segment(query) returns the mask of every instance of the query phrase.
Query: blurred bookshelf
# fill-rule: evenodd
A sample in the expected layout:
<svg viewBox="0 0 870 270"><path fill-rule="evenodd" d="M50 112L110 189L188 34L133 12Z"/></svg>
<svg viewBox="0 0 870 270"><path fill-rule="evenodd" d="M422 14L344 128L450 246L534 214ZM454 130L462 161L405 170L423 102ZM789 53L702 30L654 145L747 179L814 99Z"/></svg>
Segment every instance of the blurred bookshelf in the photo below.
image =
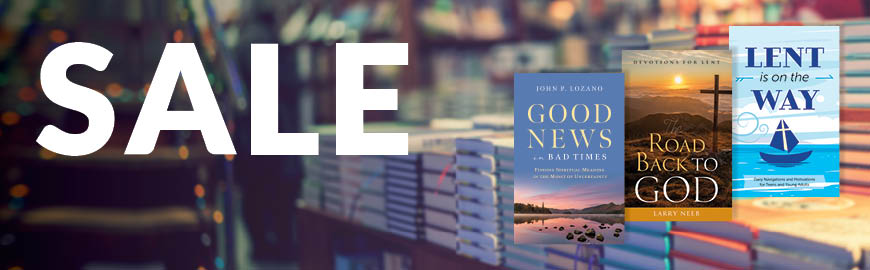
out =
<svg viewBox="0 0 870 270"><path fill-rule="evenodd" d="M196 44L213 91L231 122L238 82L226 69L228 56L218 51L215 35L208 18L209 3L201 1L5 1L0 4L0 18L3 22L0 50L0 84L2 91L3 124L0 128L2 187L7 190L0 199L7 203L2 210L2 238L0 250L5 255L0 266L9 269L224 269L231 261L227 223L232 216L226 192L231 183L233 156L214 156L207 152L200 135L185 131L166 131L158 138L155 150L148 156L124 156L124 150L165 44L171 42L191 42ZM58 155L37 145L34 140L45 125L54 125L67 132L76 133L84 131L88 123L83 115L56 106L43 95L39 80L41 60L53 49L65 43L78 41L100 44L114 54L104 72L80 66L72 66L67 74L71 81L104 94L114 106L115 129L106 146L91 155L70 157ZM187 110L191 108L182 82L176 86L170 110Z"/></svg>
<svg viewBox="0 0 870 270"><path fill-rule="evenodd" d="M414 15L396 15L414 18L397 31L401 38L392 40L411 43L410 66L397 68L403 81L376 80L369 87L400 88L399 112L384 120L427 126L429 122L447 119L470 120L479 115L512 113L512 73L517 72L619 72L621 49L728 49L728 25L841 25L843 33L854 36L843 41L852 51L843 55L841 64L849 70L843 77L863 77L865 50L860 43L868 32L860 30L867 21L867 1L841 1L832 8L824 4L795 1L435 1L414 1ZM508 223L490 237L498 239L494 253L501 257L494 264L484 255L476 254L477 263L466 262L461 254L456 256L468 268L490 265L512 269L661 269L732 269L798 267L803 263L820 269L867 268L867 249L851 247L848 243L789 234L787 238L800 239L808 246L827 245L830 251L847 249L856 256L846 259L813 254L805 249L780 245L758 231L777 231L763 224L754 224L738 214L734 222L716 223L694 223L636 222L627 224L627 244L623 246L588 246L581 252L573 252L574 247L512 245ZM864 136L870 116L857 99L846 95L843 119L845 160L862 164L843 164L844 198L864 205L867 170L861 161L866 144L856 145ZM350 197L366 189L342 188L360 186L342 174L328 180L309 175L304 184L302 199L306 209L321 209L310 214L334 211L340 214L324 214L333 218L349 219L340 213L348 210L326 206L339 197ZM443 248L442 233L430 234L428 229L413 249ZM459 224L455 218L426 214L422 227L427 228L444 220ZM368 227L379 234L378 223L366 217L348 221L357 226ZM489 246L456 235L456 253L465 242L478 247ZM861 93L866 85L856 78L856 85L844 87L844 93ZM330 124L331 114L308 122L318 124ZM745 202L737 205L735 212L747 207ZM434 178L423 177L423 187ZM453 216L462 216L461 210L454 210ZM345 170L339 161L334 169ZM422 210L431 212L431 206L424 205ZM427 259L410 256L414 262ZM868 246L866 241L858 240L860 246ZM379 121L385 118L370 118L365 120ZM308 171L324 170L315 166ZM381 210L386 217L390 210Z"/></svg>
<svg viewBox="0 0 870 270"><path fill-rule="evenodd" d="M300 242L311 243L319 243L315 245L308 245L301 255L302 259L299 263L301 269L336 269L333 257L334 252L353 254L354 253L370 253L381 250L404 256L410 263L405 267L418 270L433 269L498 269L500 268L481 263L471 258L461 257L450 250L425 242L406 239L389 233L372 229L345 221L343 217L336 216L318 211L303 209L300 216L307 221L301 224L300 230L307 232L301 236ZM384 269L387 267L380 267L372 269ZM354 245L362 240L363 244ZM330 238L335 241L323 241Z"/></svg>
<svg viewBox="0 0 870 270"><path fill-rule="evenodd" d="M714 230L688 223L629 223L625 247L529 246L514 245L503 206L510 205L510 176L494 167L494 186L466 185L495 194L481 211L498 214L478 223L481 214L443 207L459 200L480 201L459 196L456 185L464 185L456 171L424 166L427 156L440 155L450 167L456 165L456 139L487 141L512 129L514 72L619 72L622 49L727 49L727 25L840 25L842 35L842 182L848 199L864 206L870 181L870 82L870 39L868 33L870 1L700 0L524 0L362 0L274 1L198 0L122 1L0 1L0 114L0 140L3 146L3 201L10 204L0 212L5 234L0 239L0 253L22 258L0 267L27 266L27 253L53 241L128 243L149 247L176 243L195 254L190 259L155 253L135 257L135 252L76 260L75 268L93 261L177 261L186 269L247 269L235 259L238 247L232 221L243 217L231 212L237 182L260 179L233 179L234 156L208 156L197 132L168 131L161 135L155 153L144 159L121 155L166 42L194 42L233 139L244 137L235 124L249 116L246 52L251 40L280 43L281 93L293 94L280 105L298 109L287 117L298 117L299 129L328 132L335 120L335 44L339 42L401 42L409 44L409 66L366 66L365 88L399 88L399 111L366 111L367 129L379 129L444 133L445 148L417 152L419 160L404 162L408 171L394 172L386 157L339 157L332 155L304 158L306 171L298 204L285 207L298 210L296 233L300 269L579 269L624 269L645 268L631 263L640 261L659 269L734 269L778 267L774 262L813 263L813 268L870 269L867 240L848 244L790 235L805 245L839 253L835 256L808 256L806 251L759 240L759 227L745 224L745 220L710 225ZM37 205L56 206L109 206L126 200L105 194L122 187L97 183L73 184L22 176L27 172L59 172L70 167L99 172L107 168L131 168L111 176L99 176L97 180L124 179L127 174L149 174L161 184L133 184L130 188L172 199L153 208L179 206L194 217L192 225L160 237L149 234L115 234L94 230L75 235L75 230L52 226L49 231L21 224ZM105 150L85 158L62 158L37 147L33 142L42 127L50 123L68 131L83 130L86 119L52 104L41 92L38 73L41 61L50 50L73 40L92 42L108 48L115 56L103 73L79 67L69 70L70 79L109 96L116 111L116 130ZM79 185L101 191L80 202L56 201L64 196L53 189L74 189ZM182 84L177 85L171 110L191 109ZM142 215L142 210L130 204L117 216ZM388 179L389 173L413 174L404 183ZM448 135L470 130L489 130L489 135ZM864 231L849 227L841 233L861 235ZM127 200L152 201L133 192ZM321 153L335 148L322 138ZM471 152L475 156L497 159L496 154ZM159 174L174 170L177 179ZM410 205L411 211L387 212ZM78 248L72 243L56 253ZM174 264L157 262L157 266L173 268ZM92 245L94 250L105 250L105 245ZM62 174L43 177L65 179Z"/></svg>

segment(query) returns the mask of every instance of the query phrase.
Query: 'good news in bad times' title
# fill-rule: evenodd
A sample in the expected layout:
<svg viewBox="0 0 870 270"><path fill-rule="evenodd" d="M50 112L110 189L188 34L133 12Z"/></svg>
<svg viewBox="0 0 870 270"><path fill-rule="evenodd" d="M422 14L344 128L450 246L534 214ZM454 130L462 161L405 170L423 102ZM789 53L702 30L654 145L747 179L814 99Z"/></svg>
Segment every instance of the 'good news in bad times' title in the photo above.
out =
<svg viewBox="0 0 870 270"><path fill-rule="evenodd" d="M527 119L531 124L528 129L529 141L527 147L531 149L578 149L577 153L550 153L546 155L547 160L604 160L608 158L606 153L582 151L588 149L606 149L612 146L612 131L609 127L596 128L609 122L612 117L612 110L609 105L600 103L590 104L577 103L573 104L556 103L550 104L535 103L528 106L527 111ZM534 90L539 93L554 92L604 92L604 87L600 85L538 85ZM539 128L546 122L557 124L565 124L565 128Z"/></svg>

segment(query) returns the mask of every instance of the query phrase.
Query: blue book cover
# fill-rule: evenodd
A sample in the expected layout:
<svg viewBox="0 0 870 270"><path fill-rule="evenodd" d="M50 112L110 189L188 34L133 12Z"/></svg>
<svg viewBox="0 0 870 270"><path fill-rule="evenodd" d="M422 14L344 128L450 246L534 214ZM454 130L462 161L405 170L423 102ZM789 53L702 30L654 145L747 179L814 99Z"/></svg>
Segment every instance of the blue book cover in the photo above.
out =
<svg viewBox="0 0 870 270"><path fill-rule="evenodd" d="M733 129L733 197L839 197L839 85L840 81L839 54L839 26L731 26L729 43L734 62Z"/></svg>
<svg viewBox="0 0 870 270"><path fill-rule="evenodd" d="M514 74L514 109L514 241L518 244L565 244L569 243L592 244L621 244L623 240L620 233L624 231L624 198L623 193L624 161L624 75L617 73L590 73L586 74L545 73L541 74Z"/></svg>

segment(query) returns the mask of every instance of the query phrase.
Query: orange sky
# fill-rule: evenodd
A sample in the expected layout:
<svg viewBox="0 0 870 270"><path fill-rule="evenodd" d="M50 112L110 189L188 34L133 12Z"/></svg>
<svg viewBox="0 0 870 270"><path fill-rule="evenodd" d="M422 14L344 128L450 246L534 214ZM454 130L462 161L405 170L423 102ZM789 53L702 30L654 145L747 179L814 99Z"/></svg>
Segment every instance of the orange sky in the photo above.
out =
<svg viewBox="0 0 870 270"><path fill-rule="evenodd" d="M633 87L645 87L674 90L685 89L693 90L712 89L714 73L720 75L720 89L731 89L731 73L730 54L726 51L625 51L623 59L623 70L631 70L626 75L626 85ZM635 64L629 59L662 60L670 59L674 60L691 59L699 60L708 59L718 59L721 64ZM674 80L678 76L683 80L679 83Z"/></svg>

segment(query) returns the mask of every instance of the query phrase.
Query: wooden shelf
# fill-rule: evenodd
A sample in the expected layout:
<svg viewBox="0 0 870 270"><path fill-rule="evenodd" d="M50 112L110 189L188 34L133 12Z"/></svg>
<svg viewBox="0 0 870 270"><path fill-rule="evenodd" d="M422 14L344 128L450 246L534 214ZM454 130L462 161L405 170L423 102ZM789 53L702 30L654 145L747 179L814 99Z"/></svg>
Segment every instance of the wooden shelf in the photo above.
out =
<svg viewBox="0 0 870 270"><path fill-rule="evenodd" d="M333 252L337 247L332 246L336 239L349 239L362 236L366 242L366 251L381 250L388 250L408 255L412 260L412 269L416 270L473 269L503 269L498 267L485 264L474 259L458 255L453 251L422 240L411 240L385 232L375 230L362 225L349 222L339 217L311 209L299 208L298 214L299 226L298 235L300 243L304 243L300 253L300 269L334 269L334 256Z"/></svg>

